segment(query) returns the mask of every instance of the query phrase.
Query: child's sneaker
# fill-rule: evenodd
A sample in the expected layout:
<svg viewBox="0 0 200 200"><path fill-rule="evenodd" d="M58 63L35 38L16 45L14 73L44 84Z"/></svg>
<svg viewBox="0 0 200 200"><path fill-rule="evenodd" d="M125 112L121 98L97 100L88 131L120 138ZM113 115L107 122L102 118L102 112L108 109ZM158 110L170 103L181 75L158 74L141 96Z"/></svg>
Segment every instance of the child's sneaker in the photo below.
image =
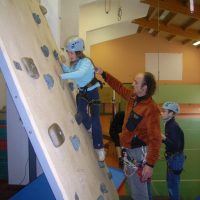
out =
<svg viewBox="0 0 200 200"><path fill-rule="evenodd" d="M95 149L96 153L98 157L99 162L100 161L104 161L105 159L105 153L104 148L100 148L102 149Z"/></svg>

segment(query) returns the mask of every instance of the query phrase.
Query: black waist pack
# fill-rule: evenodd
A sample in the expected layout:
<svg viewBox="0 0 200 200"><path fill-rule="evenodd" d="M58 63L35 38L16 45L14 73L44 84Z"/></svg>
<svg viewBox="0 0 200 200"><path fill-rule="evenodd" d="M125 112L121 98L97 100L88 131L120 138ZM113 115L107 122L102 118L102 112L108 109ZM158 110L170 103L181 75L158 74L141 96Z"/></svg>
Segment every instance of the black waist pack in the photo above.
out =
<svg viewBox="0 0 200 200"><path fill-rule="evenodd" d="M131 132L135 130L135 129L142 119L142 116L141 116L132 110L129 115L128 120L126 124L126 128L130 131L131 131Z"/></svg>
<svg viewBox="0 0 200 200"><path fill-rule="evenodd" d="M145 143L136 136L134 136L131 142L131 148L134 148L132 149L144 146L146 146L146 143Z"/></svg>

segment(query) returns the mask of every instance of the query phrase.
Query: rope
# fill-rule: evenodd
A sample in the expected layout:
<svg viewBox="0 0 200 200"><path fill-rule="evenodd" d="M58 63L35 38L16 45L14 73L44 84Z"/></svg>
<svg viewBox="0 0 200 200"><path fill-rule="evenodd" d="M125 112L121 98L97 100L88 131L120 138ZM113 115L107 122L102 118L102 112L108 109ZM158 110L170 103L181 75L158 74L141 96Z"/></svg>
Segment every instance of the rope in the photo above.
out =
<svg viewBox="0 0 200 200"><path fill-rule="evenodd" d="M105 13L108 14L110 12L111 8L111 0L105 0Z"/></svg>

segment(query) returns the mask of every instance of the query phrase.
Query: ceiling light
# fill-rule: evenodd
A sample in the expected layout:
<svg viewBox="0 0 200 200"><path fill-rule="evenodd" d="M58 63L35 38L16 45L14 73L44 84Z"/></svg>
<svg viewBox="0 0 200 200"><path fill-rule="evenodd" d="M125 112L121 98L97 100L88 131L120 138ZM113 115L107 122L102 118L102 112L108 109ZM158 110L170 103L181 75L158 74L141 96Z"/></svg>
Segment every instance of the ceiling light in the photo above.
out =
<svg viewBox="0 0 200 200"><path fill-rule="evenodd" d="M151 29L147 32L151 34L152 32L153 34L154 29Z"/></svg>
<svg viewBox="0 0 200 200"><path fill-rule="evenodd" d="M200 41L197 41L192 44L195 46L196 46L200 44Z"/></svg>
<svg viewBox="0 0 200 200"><path fill-rule="evenodd" d="M160 20L164 20L165 18L169 13L168 9L167 11L166 9L161 15L159 18Z"/></svg>
<svg viewBox="0 0 200 200"><path fill-rule="evenodd" d="M194 0L190 0L190 12L193 13L194 11Z"/></svg>

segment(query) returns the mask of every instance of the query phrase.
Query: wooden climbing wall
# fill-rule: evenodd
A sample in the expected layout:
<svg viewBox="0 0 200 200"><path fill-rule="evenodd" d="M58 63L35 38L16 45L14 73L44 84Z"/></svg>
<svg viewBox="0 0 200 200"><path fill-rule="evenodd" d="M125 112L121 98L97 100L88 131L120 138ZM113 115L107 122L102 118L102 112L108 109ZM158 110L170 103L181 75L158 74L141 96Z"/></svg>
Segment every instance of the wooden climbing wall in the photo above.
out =
<svg viewBox="0 0 200 200"><path fill-rule="evenodd" d="M118 195L105 164L98 162L93 148L91 139L82 124L78 124L75 117L76 111L72 90L68 83L64 84L55 73L55 70L61 70L54 56L53 52L58 50L51 34L46 20L40 9L38 2L34 0L0 0L0 54L1 66L3 74L12 97L22 120L24 126L46 176L55 196L59 200L119 200Z"/></svg>

